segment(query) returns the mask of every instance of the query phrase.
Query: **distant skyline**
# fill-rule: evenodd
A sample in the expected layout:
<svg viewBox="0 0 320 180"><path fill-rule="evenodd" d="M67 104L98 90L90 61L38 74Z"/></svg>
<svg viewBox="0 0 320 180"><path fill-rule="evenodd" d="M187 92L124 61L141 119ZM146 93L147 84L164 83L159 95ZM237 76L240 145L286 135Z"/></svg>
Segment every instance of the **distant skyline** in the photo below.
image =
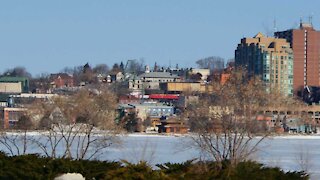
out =
<svg viewBox="0 0 320 180"><path fill-rule="evenodd" d="M194 0L96 0L89 1L81 0L57 0L53 1L33 0L9 0L11 1L0 1L0 73L17 66L25 67L33 76L42 73L52 73L61 71L65 67L83 65L88 62L92 66L103 63L111 66L116 62L143 58L151 67L156 61L159 65L174 66L178 63L180 67L188 67L195 66L195 60L211 56L219 56L227 60L234 57L234 51L242 37L252 37L259 32L270 36L274 30L274 23L279 31L299 27L300 17L306 23L311 15L314 28L319 30L320 12L319 14L320 1L314 0L303 1L299 0L284 0L280 1L274 0L265 1L251 0L240 1L232 0L219 1L205 0L198 1Z"/></svg>

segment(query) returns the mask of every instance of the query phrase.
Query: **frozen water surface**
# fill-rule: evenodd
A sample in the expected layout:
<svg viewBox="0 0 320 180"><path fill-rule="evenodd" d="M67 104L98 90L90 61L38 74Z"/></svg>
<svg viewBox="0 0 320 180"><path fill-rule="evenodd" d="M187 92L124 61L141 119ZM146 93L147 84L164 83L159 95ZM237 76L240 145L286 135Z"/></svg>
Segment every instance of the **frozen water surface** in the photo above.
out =
<svg viewBox="0 0 320 180"><path fill-rule="evenodd" d="M154 165L169 162L178 163L197 158L199 158L201 154L198 150L189 146L191 141L188 137L178 136L151 135L139 134L128 134L130 135L120 137L122 141L121 145L114 145L105 150L103 153L96 157L97 159L114 161L125 160L135 163L141 161L141 160L146 161L155 167ZM311 174L311 179L320 179L320 136L278 136L265 139L259 146L259 151L255 154L253 154L251 158L269 166L277 166L287 171L306 170ZM40 153L39 149L33 147L28 150L28 153ZM36 133L32 133L28 136L40 136ZM3 146L0 146L0 149L5 150ZM62 150L64 148L60 147L58 148Z"/></svg>

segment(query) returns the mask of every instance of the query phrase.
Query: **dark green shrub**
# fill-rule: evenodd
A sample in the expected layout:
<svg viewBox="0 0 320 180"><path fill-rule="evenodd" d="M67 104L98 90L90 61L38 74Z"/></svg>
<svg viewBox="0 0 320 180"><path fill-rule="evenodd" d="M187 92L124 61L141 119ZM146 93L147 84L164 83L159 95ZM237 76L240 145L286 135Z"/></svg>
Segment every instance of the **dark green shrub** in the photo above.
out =
<svg viewBox="0 0 320 180"><path fill-rule="evenodd" d="M87 179L137 179L141 180L148 179L190 179L194 180L219 179L238 180L257 179L261 180L278 179L282 180L289 179L309 179L309 176L303 172L285 172L276 167L266 167L259 163L250 161L242 162L239 163L235 166L226 161L221 163L211 162L196 162L192 160L182 163L167 163L156 166L160 169L154 170L145 162L141 162L137 164L133 164L126 161L116 162L80 160L62 159L55 159L47 158L34 154L18 156L8 156L4 153L0 152L0 179L53 179L63 173L80 173Z"/></svg>
<svg viewBox="0 0 320 180"><path fill-rule="evenodd" d="M137 164L133 164L123 160L124 166L118 169L112 170L107 172L105 178L106 179L115 179L138 180L150 180L163 179L167 179L165 175L160 171L154 170L145 162L140 162Z"/></svg>

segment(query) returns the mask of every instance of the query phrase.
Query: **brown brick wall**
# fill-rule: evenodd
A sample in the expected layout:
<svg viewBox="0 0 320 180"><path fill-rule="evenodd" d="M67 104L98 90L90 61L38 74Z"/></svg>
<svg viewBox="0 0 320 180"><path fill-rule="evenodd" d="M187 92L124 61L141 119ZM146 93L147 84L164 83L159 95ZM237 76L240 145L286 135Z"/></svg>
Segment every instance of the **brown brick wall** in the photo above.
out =
<svg viewBox="0 0 320 180"><path fill-rule="evenodd" d="M294 78L293 83L294 93L297 94L297 92L303 89L304 85L316 86L320 86L320 77L319 73L320 63L320 32L315 30L312 28L299 28L301 29L296 29L280 32L276 32L275 35L280 38L286 38L291 45L293 50L294 60L294 68L293 72ZM306 39L307 39L306 48L306 67L305 66L304 58L305 54L305 30L307 30ZM304 73L304 67L306 70L306 76ZM304 81L306 77L306 82Z"/></svg>

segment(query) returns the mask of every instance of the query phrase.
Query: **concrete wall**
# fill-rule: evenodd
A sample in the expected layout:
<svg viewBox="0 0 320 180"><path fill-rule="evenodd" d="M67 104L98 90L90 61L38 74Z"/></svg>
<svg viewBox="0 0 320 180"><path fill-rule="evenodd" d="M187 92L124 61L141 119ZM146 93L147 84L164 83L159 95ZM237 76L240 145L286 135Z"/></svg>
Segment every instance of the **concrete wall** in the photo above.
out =
<svg viewBox="0 0 320 180"><path fill-rule="evenodd" d="M22 89L21 82L0 82L0 92L3 93L21 93L22 91Z"/></svg>

